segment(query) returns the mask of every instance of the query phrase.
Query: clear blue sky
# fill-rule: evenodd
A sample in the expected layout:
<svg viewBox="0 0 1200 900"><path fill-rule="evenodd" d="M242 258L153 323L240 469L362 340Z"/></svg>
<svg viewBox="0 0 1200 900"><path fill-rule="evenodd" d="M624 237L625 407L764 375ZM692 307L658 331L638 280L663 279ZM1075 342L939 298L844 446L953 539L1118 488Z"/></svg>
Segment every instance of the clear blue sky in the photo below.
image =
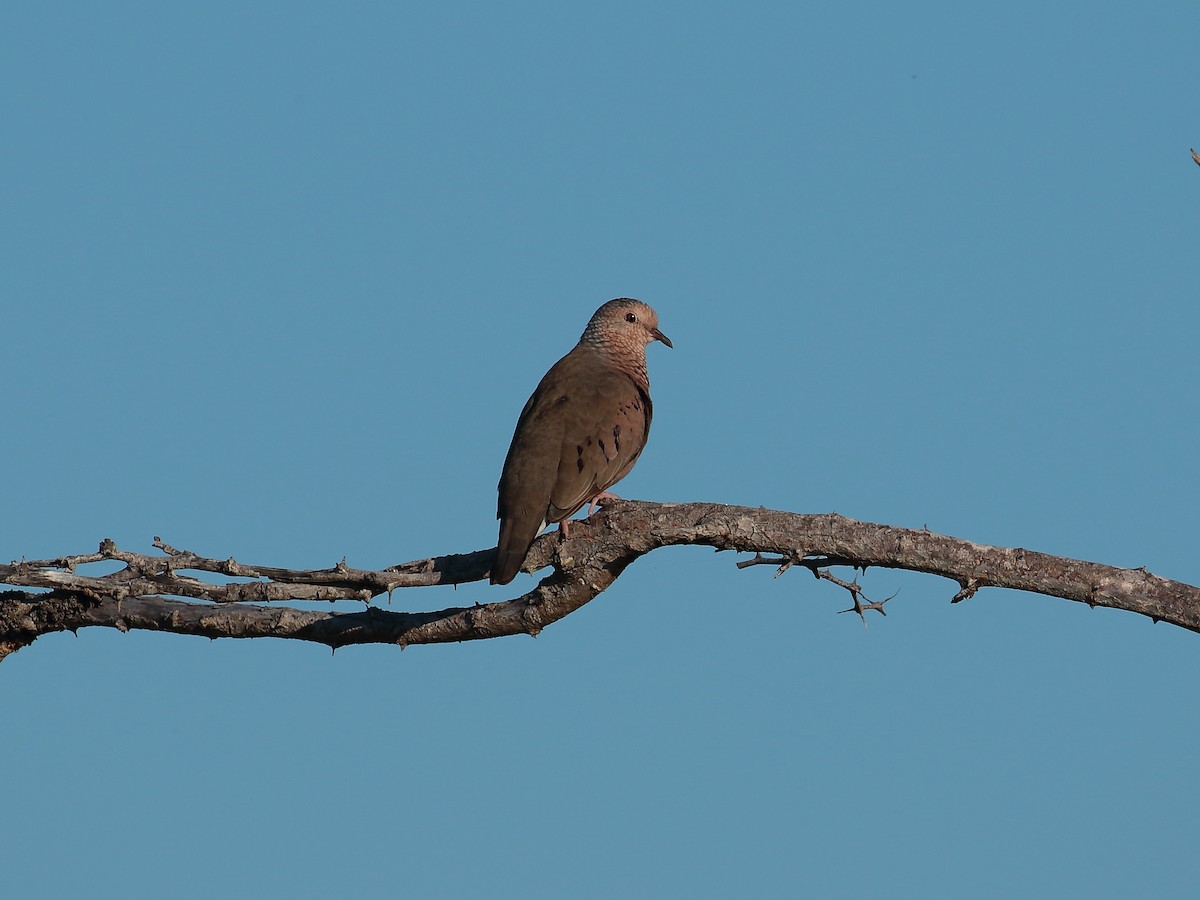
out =
<svg viewBox="0 0 1200 900"><path fill-rule="evenodd" d="M204 554L277 565L370 567L495 544L495 484L516 416L531 389L604 299L631 294L653 303L676 349L650 348L655 433L622 495L657 500L708 500L846 515L1128 566L1200 583L1196 525L1200 171L1187 152L1200 144L1200 3L949 4L7 3L0 17L4 176L0 282L4 303L4 560L91 551L103 537L146 551L154 535ZM539 636L457 646L353 649L93 631L47 637L0 665L5 782L0 852L11 897L677 897L1182 896L1193 890L1200 821L1200 636L1118 612L992 589L951 608L949 582L871 570L869 591L901 594L865 632L837 590L801 574L735 570L732 556L679 548L642 559L598 600ZM397 594L395 605L428 608L509 598L532 582Z"/></svg>

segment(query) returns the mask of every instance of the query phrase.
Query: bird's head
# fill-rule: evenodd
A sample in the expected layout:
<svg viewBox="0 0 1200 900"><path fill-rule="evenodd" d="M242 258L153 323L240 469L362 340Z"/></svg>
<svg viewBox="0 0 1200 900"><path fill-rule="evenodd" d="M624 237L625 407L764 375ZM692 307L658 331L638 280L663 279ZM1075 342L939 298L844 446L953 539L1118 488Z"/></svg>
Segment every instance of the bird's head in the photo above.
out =
<svg viewBox="0 0 1200 900"><path fill-rule="evenodd" d="M584 331L581 341L605 345L634 346L640 349L655 341L660 341L669 347L674 347L669 338L658 329L658 315L650 306L639 300L628 298L620 298L606 302L595 312Z"/></svg>

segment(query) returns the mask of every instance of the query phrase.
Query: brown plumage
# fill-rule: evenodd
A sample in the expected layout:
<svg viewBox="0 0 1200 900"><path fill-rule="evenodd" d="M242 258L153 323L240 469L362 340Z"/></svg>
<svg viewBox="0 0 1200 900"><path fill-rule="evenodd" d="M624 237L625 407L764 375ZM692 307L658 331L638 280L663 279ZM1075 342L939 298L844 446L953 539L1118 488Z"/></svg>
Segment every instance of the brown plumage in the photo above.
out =
<svg viewBox="0 0 1200 900"><path fill-rule="evenodd" d="M562 523L586 504L605 498L607 489L629 473L645 445L653 415L644 348L656 339L671 347L671 341L659 331L656 312L641 301L624 298L607 302L594 313L577 345L545 374L520 415L501 475L497 516L500 522L497 556L490 578L492 584L508 584L518 572L536 535L546 523Z"/></svg>

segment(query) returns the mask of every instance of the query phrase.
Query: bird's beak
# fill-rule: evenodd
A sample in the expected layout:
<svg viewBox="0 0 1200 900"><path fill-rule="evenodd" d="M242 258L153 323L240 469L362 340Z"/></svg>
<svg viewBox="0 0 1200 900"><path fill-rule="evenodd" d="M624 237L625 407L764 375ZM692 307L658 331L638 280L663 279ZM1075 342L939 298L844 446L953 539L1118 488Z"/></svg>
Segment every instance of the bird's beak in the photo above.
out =
<svg viewBox="0 0 1200 900"><path fill-rule="evenodd" d="M662 342L669 348L673 348L673 345L670 339L664 334L656 328L651 328L650 330L653 340L657 340Z"/></svg>

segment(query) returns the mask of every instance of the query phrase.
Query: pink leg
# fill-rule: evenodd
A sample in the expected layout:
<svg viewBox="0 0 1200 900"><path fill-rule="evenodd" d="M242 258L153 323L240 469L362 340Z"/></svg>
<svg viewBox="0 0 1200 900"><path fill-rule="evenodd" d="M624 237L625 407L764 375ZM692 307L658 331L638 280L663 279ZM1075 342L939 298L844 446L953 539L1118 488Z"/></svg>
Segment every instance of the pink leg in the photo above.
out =
<svg viewBox="0 0 1200 900"><path fill-rule="evenodd" d="M567 539L568 535L568 519L563 519L558 523L560 532L562 539Z"/></svg>
<svg viewBox="0 0 1200 900"><path fill-rule="evenodd" d="M612 493L606 491L602 491L593 497L588 508L587 515L590 516L596 509L600 505L600 501L605 500L620 500L620 497Z"/></svg>

